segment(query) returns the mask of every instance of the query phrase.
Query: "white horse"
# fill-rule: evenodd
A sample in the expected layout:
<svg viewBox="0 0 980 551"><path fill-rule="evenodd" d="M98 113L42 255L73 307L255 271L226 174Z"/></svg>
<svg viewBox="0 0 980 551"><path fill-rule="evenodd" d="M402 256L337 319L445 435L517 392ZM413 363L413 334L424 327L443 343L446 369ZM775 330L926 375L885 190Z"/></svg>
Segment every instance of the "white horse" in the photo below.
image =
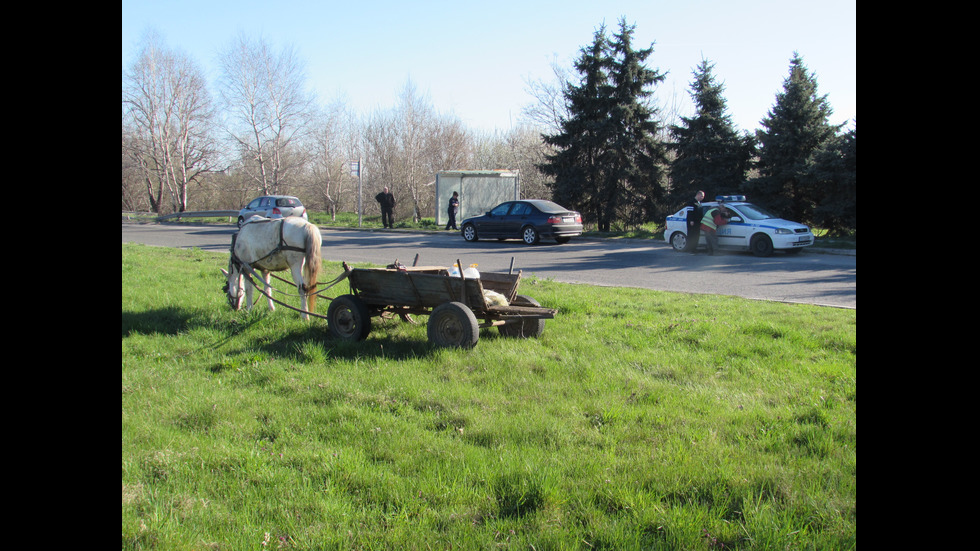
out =
<svg viewBox="0 0 980 551"><path fill-rule="evenodd" d="M250 278L243 277L244 266L248 266L260 273L269 299L268 303L271 310L276 309L271 298L270 272L290 269L300 295L300 305L308 307L300 313L304 321L309 319L308 312L314 312L316 297L317 279L321 265L321 250L322 238L317 226L297 217L290 217L277 220L256 216L250 219L233 238L228 270L221 270L227 279L225 289L230 304L236 311L241 307L243 286L248 311L253 306L253 285Z"/></svg>

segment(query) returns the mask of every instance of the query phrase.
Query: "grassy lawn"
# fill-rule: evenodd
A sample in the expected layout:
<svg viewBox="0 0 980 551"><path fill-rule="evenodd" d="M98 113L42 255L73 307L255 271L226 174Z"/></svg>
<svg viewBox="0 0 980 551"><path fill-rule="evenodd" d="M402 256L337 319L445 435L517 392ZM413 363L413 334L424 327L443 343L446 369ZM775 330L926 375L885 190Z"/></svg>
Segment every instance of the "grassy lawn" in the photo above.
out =
<svg viewBox="0 0 980 551"><path fill-rule="evenodd" d="M856 546L856 311L713 296L566 284L525 276L519 291L560 312L539 339L509 339L487 328L473 350L436 349L426 342L425 316L417 324L377 320L367 341L349 344L330 339L324 319L304 323L288 308L232 312L220 290L227 254L123 244L122 249L122 549L852 549ZM324 281L341 272L339 263L325 262ZM316 312L325 315L329 300L321 298ZM325 295L348 293L345 283Z"/></svg>

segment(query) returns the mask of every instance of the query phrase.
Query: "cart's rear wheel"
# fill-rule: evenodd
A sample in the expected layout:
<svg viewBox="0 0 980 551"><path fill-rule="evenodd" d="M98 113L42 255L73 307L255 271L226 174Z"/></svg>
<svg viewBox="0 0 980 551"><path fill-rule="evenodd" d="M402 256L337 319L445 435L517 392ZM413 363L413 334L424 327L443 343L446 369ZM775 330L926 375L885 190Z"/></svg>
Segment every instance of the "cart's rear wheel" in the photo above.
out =
<svg viewBox="0 0 980 551"><path fill-rule="evenodd" d="M343 340L352 341L364 340L370 332L370 315L366 304L356 296L350 295L342 295L332 300L327 312L328 326L330 333L335 337Z"/></svg>
<svg viewBox="0 0 980 551"><path fill-rule="evenodd" d="M498 326L499 333L504 337L521 338L539 337L544 332L545 319L541 318L527 318L519 321ZM523 295L518 294L510 305L515 306L527 306L540 307L540 304L533 298Z"/></svg>
<svg viewBox="0 0 980 551"><path fill-rule="evenodd" d="M476 317L468 307L458 302L448 302L435 307L430 315L427 325L427 333L429 341L436 346L449 347L472 348L477 344L479 337L479 327Z"/></svg>

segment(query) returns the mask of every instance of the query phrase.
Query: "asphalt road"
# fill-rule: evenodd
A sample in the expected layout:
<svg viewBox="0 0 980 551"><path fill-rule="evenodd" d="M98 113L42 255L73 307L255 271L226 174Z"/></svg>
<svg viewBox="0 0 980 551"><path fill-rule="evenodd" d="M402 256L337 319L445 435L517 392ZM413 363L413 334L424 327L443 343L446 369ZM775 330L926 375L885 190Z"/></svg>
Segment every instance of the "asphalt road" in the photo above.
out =
<svg viewBox="0 0 980 551"><path fill-rule="evenodd" d="M451 266L458 258L464 267L476 262L480 271L508 271L513 258L514 270L523 270L525 277L531 275L563 282L611 286L636 287L668 291L739 296L744 298L848 308L856 308L856 255L827 254L808 249L797 255L775 254L768 258L758 258L749 253L729 252L717 256L695 255L675 252L666 242L648 240L575 238L564 246L549 242L528 246L518 241L483 241L467 244L457 232L410 232L394 230L356 230L321 228L324 259L356 265L365 263L385 265L397 260L410 266L419 254L419 265ZM134 242L157 246L227 252L236 228L229 226L162 224L132 224L122 223L122 243Z"/></svg>

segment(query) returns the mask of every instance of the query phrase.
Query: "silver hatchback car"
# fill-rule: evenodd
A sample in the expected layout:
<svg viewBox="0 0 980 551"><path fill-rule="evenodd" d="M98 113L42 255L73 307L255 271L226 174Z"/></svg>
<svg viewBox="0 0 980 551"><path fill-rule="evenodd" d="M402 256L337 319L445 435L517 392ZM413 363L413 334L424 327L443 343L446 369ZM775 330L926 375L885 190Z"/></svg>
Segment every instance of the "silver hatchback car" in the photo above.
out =
<svg viewBox="0 0 980 551"><path fill-rule="evenodd" d="M280 195L269 195L259 197L253 200L240 210L238 217L238 226L239 228L252 217L257 215L268 218L283 218L292 216L296 216L308 221L308 215L306 209L302 203L297 197Z"/></svg>

